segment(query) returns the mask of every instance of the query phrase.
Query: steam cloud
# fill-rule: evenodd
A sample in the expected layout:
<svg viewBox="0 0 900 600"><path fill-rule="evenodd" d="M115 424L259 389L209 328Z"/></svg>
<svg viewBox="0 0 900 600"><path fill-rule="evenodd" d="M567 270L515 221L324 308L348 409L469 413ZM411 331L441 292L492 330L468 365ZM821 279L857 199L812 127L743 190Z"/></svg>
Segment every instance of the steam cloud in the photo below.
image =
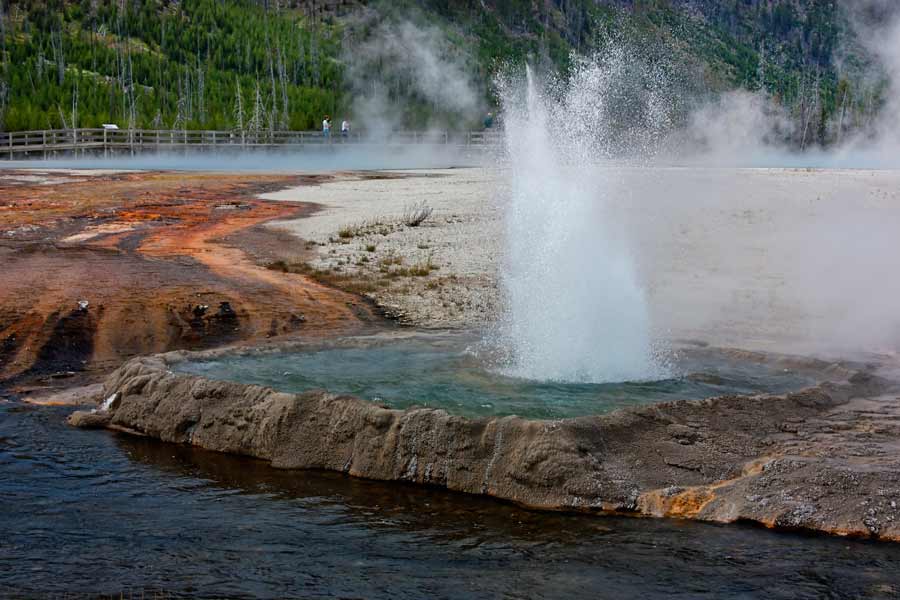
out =
<svg viewBox="0 0 900 600"><path fill-rule="evenodd" d="M867 136L854 139L849 146L851 152L861 152L894 166L900 166L900 77L900 4L892 0L857 0L853 2L845 1L845 8L849 13L860 42L876 58L888 80L885 102L871 132Z"/></svg>
<svg viewBox="0 0 900 600"><path fill-rule="evenodd" d="M738 90L724 93L715 99L704 104L690 114L686 126L672 135L666 142L662 157L670 161L678 154L684 162L686 149L694 158L688 161L714 166L767 164L773 162L773 153L779 154L775 162L782 161L789 152L783 141L793 132L794 125L782 108L773 103L763 93Z"/></svg>
<svg viewBox="0 0 900 600"><path fill-rule="evenodd" d="M900 168L900 4L892 0L845 0L840 7L849 19L857 40L875 61L881 73L866 73L868 79L886 77L888 84L878 116L867 127L840 141L838 145L829 149L807 148L801 153L785 141L799 133L784 109L761 92L735 91L725 93L704 104L690 115L687 126L677 132L668 140L662 156L665 161L700 165L711 164L719 166L803 166L857 168Z"/></svg>
<svg viewBox="0 0 900 600"><path fill-rule="evenodd" d="M378 24L362 43L348 48L345 53L349 83L354 95L354 113L357 124L376 136L403 127L404 118L415 104L421 104L439 120L442 116L453 120L456 124L477 121L485 109L483 95L464 65L464 58L448 41L445 35L435 27L419 26L409 21L397 22L385 22ZM448 123L430 123L436 127Z"/></svg>

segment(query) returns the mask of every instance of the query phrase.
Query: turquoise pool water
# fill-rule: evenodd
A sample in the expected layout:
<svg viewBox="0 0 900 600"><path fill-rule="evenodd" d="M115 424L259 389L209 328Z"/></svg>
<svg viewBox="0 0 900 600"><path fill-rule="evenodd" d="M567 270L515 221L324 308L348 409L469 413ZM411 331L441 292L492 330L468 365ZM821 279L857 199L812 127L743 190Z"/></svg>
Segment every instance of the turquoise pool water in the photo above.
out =
<svg viewBox="0 0 900 600"><path fill-rule="evenodd" d="M369 341L313 350L251 355L232 355L212 360L180 363L177 370L215 379L262 385L291 393L323 388L334 393L350 394L397 408L416 406L443 408L454 414L469 416L517 415L530 418L560 418L604 413L627 406L685 399L699 399L730 394L781 393L805 387L816 382L811 374L781 368L773 364L736 359L725 353L676 353L672 370L680 374L661 381L588 384L530 381L505 376L490 368L483 352L472 351L472 340L437 336L422 336L413 338L373 343Z"/></svg>

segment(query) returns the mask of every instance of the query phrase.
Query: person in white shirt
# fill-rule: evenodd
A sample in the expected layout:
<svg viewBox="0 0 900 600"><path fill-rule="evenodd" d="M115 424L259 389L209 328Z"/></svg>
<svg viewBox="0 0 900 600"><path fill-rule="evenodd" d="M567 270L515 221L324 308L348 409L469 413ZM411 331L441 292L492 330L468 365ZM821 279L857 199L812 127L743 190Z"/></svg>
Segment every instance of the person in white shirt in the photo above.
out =
<svg viewBox="0 0 900 600"><path fill-rule="evenodd" d="M350 130L350 124L348 120L344 119L341 124L341 134L343 138L347 138L349 136Z"/></svg>
<svg viewBox="0 0 900 600"><path fill-rule="evenodd" d="M322 127L323 137L327 138L330 137L330 132L331 126L330 119L327 114L322 121Z"/></svg>

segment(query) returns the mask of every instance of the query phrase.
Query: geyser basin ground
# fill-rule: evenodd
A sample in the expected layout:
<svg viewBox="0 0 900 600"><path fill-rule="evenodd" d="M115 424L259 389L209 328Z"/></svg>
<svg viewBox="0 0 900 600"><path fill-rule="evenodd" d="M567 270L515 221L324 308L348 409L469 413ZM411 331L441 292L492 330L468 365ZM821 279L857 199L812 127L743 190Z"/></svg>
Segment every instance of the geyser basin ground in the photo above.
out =
<svg viewBox="0 0 900 600"><path fill-rule="evenodd" d="M176 370L213 379L266 386L280 391L298 393L320 388L336 394L349 394L394 408L403 409L415 406L444 409L452 414L470 417L516 415L527 418L564 418L605 413L628 406L687 399L700 399L731 394L783 393L819 383L824 377L815 361L786 365L780 357L704 348L682 348L672 352L672 378L656 381L595 384L533 381L505 376L491 366L491 351L474 336L451 334L424 334L418 335L357 337L334 341L329 344L285 351L224 354L211 359L177 363Z"/></svg>

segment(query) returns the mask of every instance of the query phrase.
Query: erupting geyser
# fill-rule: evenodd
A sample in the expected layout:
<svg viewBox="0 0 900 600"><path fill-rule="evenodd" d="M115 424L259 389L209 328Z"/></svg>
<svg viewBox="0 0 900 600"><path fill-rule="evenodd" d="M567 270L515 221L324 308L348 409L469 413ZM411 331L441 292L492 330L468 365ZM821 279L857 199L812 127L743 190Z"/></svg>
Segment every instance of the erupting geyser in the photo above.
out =
<svg viewBox="0 0 900 600"><path fill-rule="evenodd" d="M506 225L506 263L503 278L507 307L500 328L501 343L508 355L504 371L510 375L531 379L597 383L657 379L667 375L655 354L645 295L637 279L634 263L624 240L606 214L614 172L598 165L606 117L603 91L611 75L608 69L585 63L567 83L549 91L539 88L531 71L527 70L525 85L501 84L510 180Z"/></svg>

